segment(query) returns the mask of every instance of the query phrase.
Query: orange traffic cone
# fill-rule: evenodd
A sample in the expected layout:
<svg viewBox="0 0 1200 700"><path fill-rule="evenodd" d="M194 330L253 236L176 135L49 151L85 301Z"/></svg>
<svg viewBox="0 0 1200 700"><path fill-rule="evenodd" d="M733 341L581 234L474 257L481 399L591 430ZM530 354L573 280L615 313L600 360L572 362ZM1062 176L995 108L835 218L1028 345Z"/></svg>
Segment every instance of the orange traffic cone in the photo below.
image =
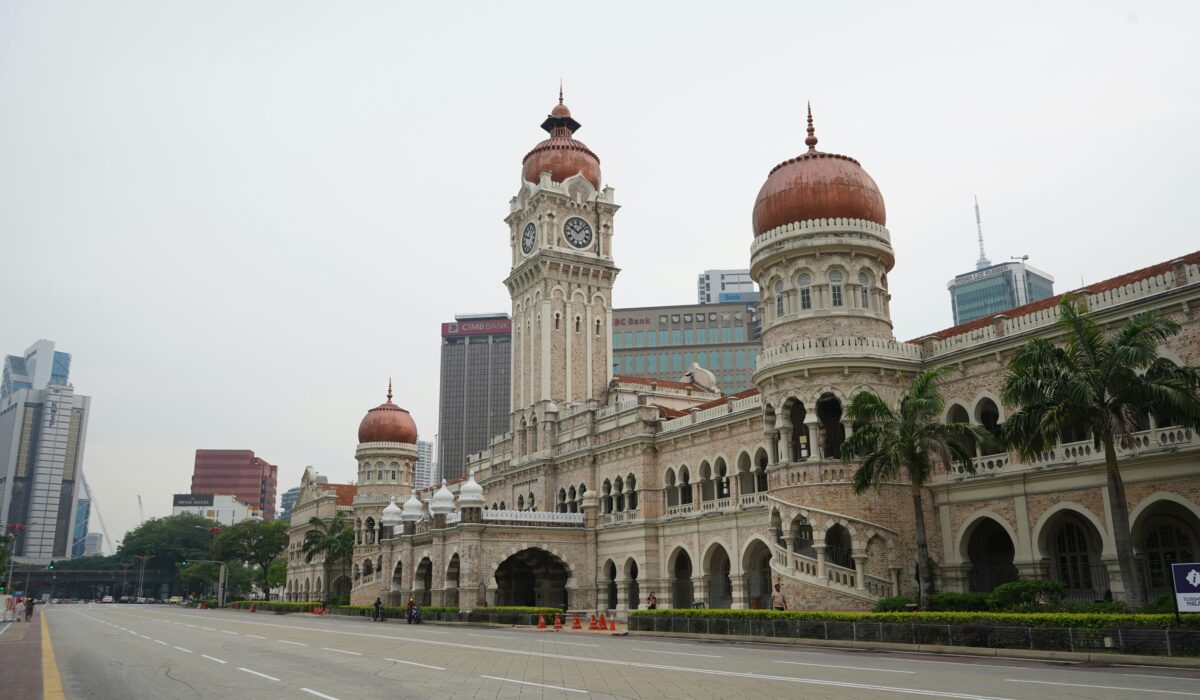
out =
<svg viewBox="0 0 1200 700"><path fill-rule="evenodd" d="M571 628L573 630L582 630L582 627L578 612L575 612L573 622Z"/></svg>
<svg viewBox="0 0 1200 700"><path fill-rule="evenodd" d="M597 620L596 615L592 614L589 622L588 631L597 631Z"/></svg>
<svg viewBox="0 0 1200 700"><path fill-rule="evenodd" d="M249 609L249 612L253 613L256 612L256 605L252 604Z"/></svg>
<svg viewBox="0 0 1200 700"><path fill-rule="evenodd" d="M616 630L615 625L615 616L609 619L608 631L614 631Z"/></svg>
<svg viewBox="0 0 1200 700"><path fill-rule="evenodd" d="M608 624L606 620L605 614L602 612L599 619L599 630L603 631L607 630Z"/></svg>
<svg viewBox="0 0 1200 700"><path fill-rule="evenodd" d="M208 607L205 602L201 602L198 607L198 609L205 610L203 609L208 609Z"/></svg>
<svg viewBox="0 0 1200 700"><path fill-rule="evenodd" d="M540 613L538 615L538 620L537 629L543 630L547 628L544 618L544 614Z"/></svg>
<svg viewBox="0 0 1200 700"><path fill-rule="evenodd" d="M554 619L553 629L557 631L561 630L563 626L562 623L561 617L557 612Z"/></svg>

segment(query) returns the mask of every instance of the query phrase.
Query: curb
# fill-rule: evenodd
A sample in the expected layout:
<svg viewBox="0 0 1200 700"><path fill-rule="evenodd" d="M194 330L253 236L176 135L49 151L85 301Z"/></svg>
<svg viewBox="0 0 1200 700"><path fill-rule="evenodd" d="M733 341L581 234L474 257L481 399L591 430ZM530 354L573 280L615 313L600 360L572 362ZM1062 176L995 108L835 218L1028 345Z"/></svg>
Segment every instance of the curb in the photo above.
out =
<svg viewBox="0 0 1200 700"><path fill-rule="evenodd" d="M628 630L629 636L697 639L701 640L834 648L983 657L1012 658L1045 661L1063 661L1087 664L1123 664L1143 666L1157 666L1188 669L1200 669L1200 658L1192 657L1149 656L1111 653L1099 653L949 646L841 640L768 637L698 633L640 631Z"/></svg>

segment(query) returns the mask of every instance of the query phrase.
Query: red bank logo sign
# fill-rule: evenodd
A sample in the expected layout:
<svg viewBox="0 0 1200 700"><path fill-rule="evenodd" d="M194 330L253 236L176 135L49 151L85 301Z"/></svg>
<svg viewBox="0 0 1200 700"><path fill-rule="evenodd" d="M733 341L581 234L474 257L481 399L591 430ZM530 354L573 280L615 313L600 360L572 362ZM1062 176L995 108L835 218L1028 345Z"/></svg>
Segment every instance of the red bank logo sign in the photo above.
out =
<svg viewBox="0 0 1200 700"><path fill-rule="evenodd" d="M442 324L441 331L442 337L490 334L500 334L511 333L511 319L486 319L484 320L469 320Z"/></svg>

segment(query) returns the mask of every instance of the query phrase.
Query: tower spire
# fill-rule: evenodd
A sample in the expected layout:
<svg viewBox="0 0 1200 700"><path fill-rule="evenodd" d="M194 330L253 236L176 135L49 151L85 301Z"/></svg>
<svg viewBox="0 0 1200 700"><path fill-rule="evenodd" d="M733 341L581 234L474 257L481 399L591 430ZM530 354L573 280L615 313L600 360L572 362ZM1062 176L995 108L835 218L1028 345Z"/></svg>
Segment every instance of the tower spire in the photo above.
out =
<svg viewBox="0 0 1200 700"><path fill-rule="evenodd" d="M979 258L976 264L977 271L991 266L992 264L985 254L981 223L980 212L977 196L975 196L975 212L977 227L977 232L979 252Z"/></svg>
<svg viewBox="0 0 1200 700"><path fill-rule="evenodd" d="M389 378L387 394L387 401L390 403L393 397L392 384L392 380L390 376Z"/></svg>
<svg viewBox="0 0 1200 700"><path fill-rule="evenodd" d="M558 104L562 105L564 103L563 94L563 83L561 75L560 78L560 82L559 99Z"/></svg>
<svg viewBox="0 0 1200 700"><path fill-rule="evenodd" d="M811 153L816 151L815 147L818 142L815 132L811 107L811 102L807 102L807 136L804 143L809 147L809 152Z"/></svg>

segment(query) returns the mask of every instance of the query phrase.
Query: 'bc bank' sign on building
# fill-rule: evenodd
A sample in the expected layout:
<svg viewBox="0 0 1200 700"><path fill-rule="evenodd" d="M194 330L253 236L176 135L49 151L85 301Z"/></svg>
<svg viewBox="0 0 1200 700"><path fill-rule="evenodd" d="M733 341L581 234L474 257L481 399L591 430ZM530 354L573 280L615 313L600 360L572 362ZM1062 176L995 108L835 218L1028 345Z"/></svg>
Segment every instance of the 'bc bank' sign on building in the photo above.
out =
<svg viewBox="0 0 1200 700"><path fill-rule="evenodd" d="M1177 611L1182 612L1200 612L1200 563L1187 563L1183 564L1172 564L1172 570L1177 601Z"/></svg>

